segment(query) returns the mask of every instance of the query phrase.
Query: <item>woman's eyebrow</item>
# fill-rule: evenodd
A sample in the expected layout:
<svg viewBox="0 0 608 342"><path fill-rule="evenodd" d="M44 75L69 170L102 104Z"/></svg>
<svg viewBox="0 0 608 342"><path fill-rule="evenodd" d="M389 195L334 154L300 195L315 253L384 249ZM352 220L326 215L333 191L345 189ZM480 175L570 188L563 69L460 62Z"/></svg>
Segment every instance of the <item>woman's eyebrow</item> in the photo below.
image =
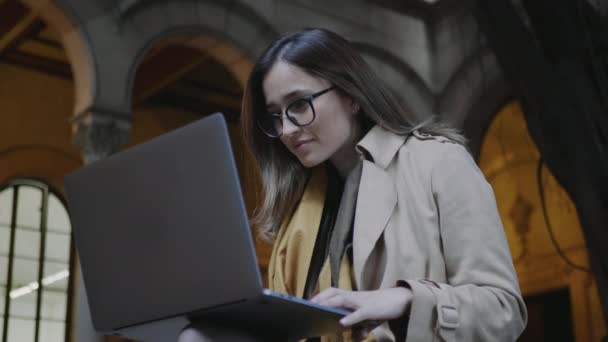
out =
<svg viewBox="0 0 608 342"><path fill-rule="evenodd" d="M302 96L308 92L308 90L302 89L295 89L282 96L281 100L284 102L288 101L296 98ZM271 102L266 104L266 108L269 109L277 105Z"/></svg>

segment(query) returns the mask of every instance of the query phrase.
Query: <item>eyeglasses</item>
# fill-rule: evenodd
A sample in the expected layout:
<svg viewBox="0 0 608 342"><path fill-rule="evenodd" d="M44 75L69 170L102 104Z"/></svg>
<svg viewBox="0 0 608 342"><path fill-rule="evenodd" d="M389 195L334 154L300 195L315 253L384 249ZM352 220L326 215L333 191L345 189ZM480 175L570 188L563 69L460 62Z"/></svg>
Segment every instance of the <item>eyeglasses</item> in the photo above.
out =
<svg viewBox="0 0 608 342"><path fill-rule="evenodd" d="M284 114L290 122L299 127L310 125L316 119L316 113L313 104L313 100L330 91L336 89L336 86L332 86L326 89L310 95L306 97L295 100L286 107ZM268 136L272 138L279 138L283 133L283 113L269 113L261 116L257 121L259 128Z"/></svg>

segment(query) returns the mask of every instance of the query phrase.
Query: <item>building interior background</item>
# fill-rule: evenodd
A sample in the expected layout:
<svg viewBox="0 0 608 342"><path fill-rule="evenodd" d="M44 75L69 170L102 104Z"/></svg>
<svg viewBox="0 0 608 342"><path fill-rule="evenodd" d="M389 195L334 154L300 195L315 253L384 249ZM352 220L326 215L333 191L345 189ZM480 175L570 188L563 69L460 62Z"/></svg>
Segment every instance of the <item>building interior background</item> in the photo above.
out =
<svg viewBox="0 0 608 342"><path fill-rule="evenodd" d="M606 329L597 283L592 272L585 238L574 203L546 165L539 163L540 152L529 133L522 107L465 2L446 0L362 0L344 1L296 0L0 0L0 341L47 342L74 341L117 341L121 339L93 333L70 228L63 186L64 175L86 164L141 143L215 112L225 113L248 209L251 213L259 199L260 181L240 134L239 117L243 88L252 64L263 48L279 34L307 27L328 27L354 42L364 57L418 117L435 115L461 129L469 139L469 148L493 188L529 314L528 327L519 341L605 341ZM259 240L257 247L260 268L265 272L271 247Z"/></svg>

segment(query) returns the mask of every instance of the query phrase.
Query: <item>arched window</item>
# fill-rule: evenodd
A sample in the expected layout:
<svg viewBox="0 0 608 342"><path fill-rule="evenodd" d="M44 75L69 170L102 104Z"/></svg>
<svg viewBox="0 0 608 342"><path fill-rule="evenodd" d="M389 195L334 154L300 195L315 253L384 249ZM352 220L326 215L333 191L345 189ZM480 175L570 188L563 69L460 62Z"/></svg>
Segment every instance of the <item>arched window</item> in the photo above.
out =
<svg viewBox="0 0 608 342"><path fill-rule="evenodd" d="M69 340L69 330L72 258L71 226L65 206L60 198L50 190L48 185L40 181L31 179L18 179L0 187L0 341L40 342L61 342Z"/></svg>

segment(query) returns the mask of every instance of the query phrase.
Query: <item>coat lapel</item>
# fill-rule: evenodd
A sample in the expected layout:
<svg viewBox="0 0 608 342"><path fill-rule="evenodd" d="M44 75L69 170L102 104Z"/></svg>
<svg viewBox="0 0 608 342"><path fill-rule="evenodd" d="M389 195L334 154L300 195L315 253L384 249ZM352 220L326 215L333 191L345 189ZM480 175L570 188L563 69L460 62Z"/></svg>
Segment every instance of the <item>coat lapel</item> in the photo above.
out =
<svg viewBox="0 0 608 342"><path fill-rule="evenodd" d="M393 211L397 201L397 196L394 183L389 175L381 168L372 162L363 159L363 165L358 195L355 215L353 249L353 260L355 276L358 285L362 286L362 271L377 241L381 235Z"/></svg>

